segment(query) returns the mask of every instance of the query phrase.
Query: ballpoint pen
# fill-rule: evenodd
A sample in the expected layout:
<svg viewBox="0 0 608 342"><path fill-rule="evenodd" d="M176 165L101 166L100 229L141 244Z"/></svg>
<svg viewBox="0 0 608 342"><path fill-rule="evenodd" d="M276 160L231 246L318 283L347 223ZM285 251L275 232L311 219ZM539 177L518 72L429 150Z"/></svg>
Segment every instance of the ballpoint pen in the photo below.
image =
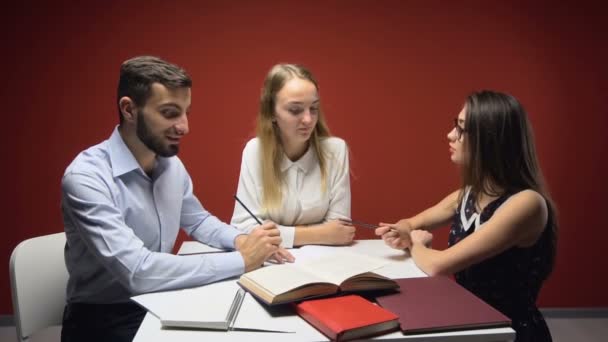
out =
<svg viewBox="0 0 608 342"><path fill-rule="evenodd" d="M259 225L262 225L263 224L259 218L252 213L242 201L238 198L236 194L233 197L255 220ZM278 258L282 258L280 254L281 253L277 253L277 259L280 263L284 262ZM286 257L285 260L288 260Z"/></svg>
<svg viewBox="0 0 608 342"><path fill-rule="evenodd" d="M343 218L339 219L344 222L350 223L354 225L359 226L366 228L373 229L380 227L379 225L373 224L368 223L360 221L349 219L341 219Z"/></svg>
<svg viewBox="0 0 608 342"><path fill-rule="evenodd" d="M364 228L375 229L382 226L376 224L372 224L361 221L349 219L345 219L341 218L340 220L344 222L350 223L356 226L359 226ZM396 232L397 230L396 228L392 227L390 227L390 231L392 231Z"/></svg>
<svg viewBox="0 0 608 342"><path fill-rule="evenodd" d="M259 225L262 225L262 223L258 217L253 214L237 196L236 194L233 196L236 201L252 216Z"/></svg>

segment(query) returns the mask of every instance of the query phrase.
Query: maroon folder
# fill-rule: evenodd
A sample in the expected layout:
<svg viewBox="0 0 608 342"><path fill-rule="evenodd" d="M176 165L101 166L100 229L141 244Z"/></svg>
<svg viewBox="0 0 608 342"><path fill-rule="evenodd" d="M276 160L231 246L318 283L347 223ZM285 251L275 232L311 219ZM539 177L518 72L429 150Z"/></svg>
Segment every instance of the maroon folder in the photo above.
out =
<svg viewBox="0 0 608 342"><path fill-rule="evenodd" d="M434 277L394 279L400 286L400 292L375 298L381 306L398 315L401 328L404 334L426 333L456 330L510 326L510 319L489 305L449 278L448 277Z"/></svg>

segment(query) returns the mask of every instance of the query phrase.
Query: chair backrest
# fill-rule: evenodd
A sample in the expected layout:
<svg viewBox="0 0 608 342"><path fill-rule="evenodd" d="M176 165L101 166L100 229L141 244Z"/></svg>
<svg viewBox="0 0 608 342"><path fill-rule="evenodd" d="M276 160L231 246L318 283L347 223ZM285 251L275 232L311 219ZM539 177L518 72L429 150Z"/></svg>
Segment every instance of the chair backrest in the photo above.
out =
<svg viewBox="0 0 608 342"><path fill-rule="evenodd" d="M64 248L66 240L65 232L32 238L24 241L15 247L10 259L10 270L11 288L18 341L25 341L34 333L44 328L55 325L61 325L63 311L66 301L66 288L68 275L64 260Z"/></svg>

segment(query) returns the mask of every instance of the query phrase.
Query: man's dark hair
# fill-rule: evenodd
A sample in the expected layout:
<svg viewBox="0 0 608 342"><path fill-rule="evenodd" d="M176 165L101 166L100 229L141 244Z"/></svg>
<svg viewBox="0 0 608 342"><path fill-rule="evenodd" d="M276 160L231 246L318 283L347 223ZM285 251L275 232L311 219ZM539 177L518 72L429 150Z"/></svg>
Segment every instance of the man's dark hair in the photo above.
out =
<svg viewBox="0 0 608 342"><path fill-rule="evenodd" d="M182 88L186 87L188 88L192 87L192 80L185 70L174 64L165 61L157 57L151 56L138 56L125 61L121 66L120 75L117 92L117 102L120 125L123 121L119 102L122 97L130 97L137 106L144 106L151 93L151 87L153 83L159 83L170 89Z"/></svg>

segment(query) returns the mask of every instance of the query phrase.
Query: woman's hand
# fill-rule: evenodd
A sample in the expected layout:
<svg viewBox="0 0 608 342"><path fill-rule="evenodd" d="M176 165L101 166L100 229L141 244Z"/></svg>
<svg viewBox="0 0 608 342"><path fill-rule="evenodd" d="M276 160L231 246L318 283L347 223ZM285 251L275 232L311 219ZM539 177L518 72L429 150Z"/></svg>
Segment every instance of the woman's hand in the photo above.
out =
<svg viewBox="0 0 608 342"><path fill-rule="evenodd" d="M340 220L331 220L319 226L320 228L320 233L322 237L322 244L335 245L347 245L352 243L355 235L356 228L350 223L345 222Z"/></svg>
<svg viewBox="0 0 608 342"><path fill-rule="evenodd" d="M429 232L425 230L415 230L410 233L410 236L412 244L421 244L425 246L429 247L433 239L433 235Z"/></svg>
<svg viewBox="0 0 608 342"><path fill-rule="evenodd" d="M397 249L405 249L410 247L411 245L410 233L413 229L410 223L405 219L403 219L393 224L385 223L379 223L380 227L376 228L375 234L382 237L386 244L391 247Z"/></svg>

